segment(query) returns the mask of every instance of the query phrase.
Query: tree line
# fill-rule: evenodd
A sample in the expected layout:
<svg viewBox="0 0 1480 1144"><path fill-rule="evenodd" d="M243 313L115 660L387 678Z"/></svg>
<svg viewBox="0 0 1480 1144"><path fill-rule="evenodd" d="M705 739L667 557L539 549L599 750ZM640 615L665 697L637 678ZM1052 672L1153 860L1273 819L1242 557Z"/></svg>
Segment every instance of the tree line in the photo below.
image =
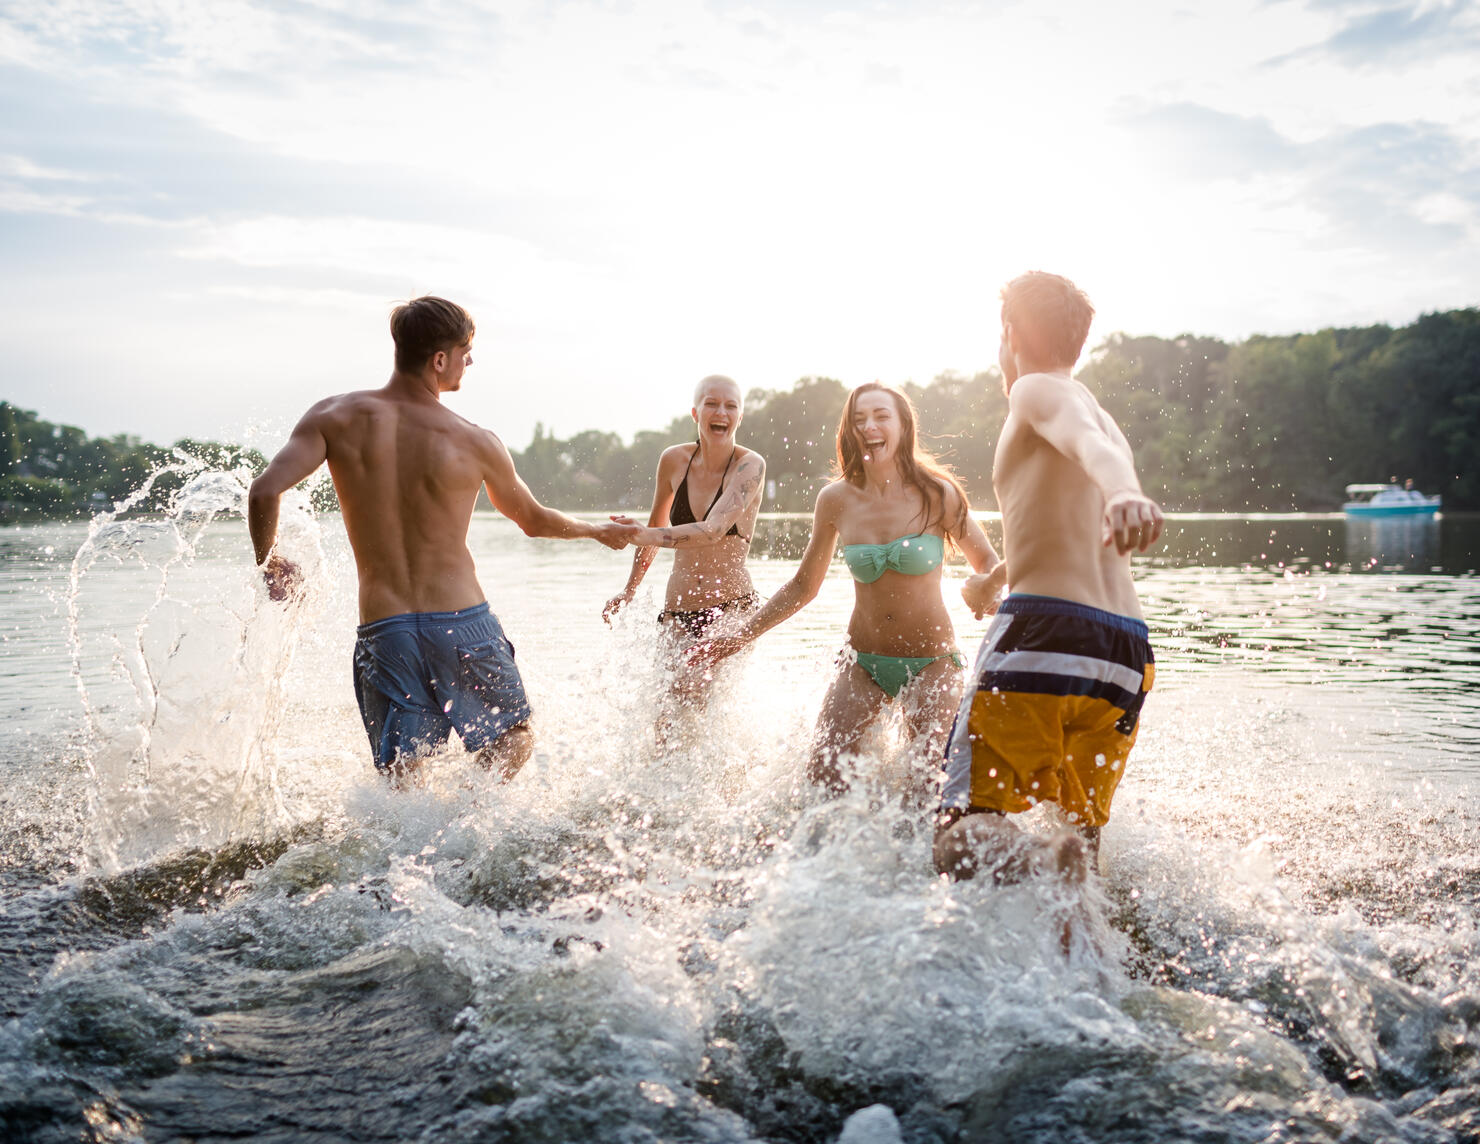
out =
<svg viewBox="0 0 1480 1144"><path fill-rule="evenodd" d="M1405 327L1378 325L1227 342L1215 338L1112 335L1092 351L1077 374L1121 425L1135 450L1144 488L1170 511L1317 511L1338 508L1346 483L1412 479L1422 491L1443 493L1447 508L1480 508L1480 308L1427 314ZM264 465L262 454L225 444L185 439L163 449L127 435L96 439L0 401L0 521L80 515L106 508L141 485L148 473L182 453L216 464ZM646 509L661 450L693 435L693 421L684 410L662 429L639 431L629 443L615 433L590 428L563 439L538 424L528 447L513 453L516 467L538 498L570 510ZM740 439L766 457L768 469L767 511L808 511L831 472L836 430L849 387L834 378L806 377L786 389L749 390ZM946 373L925 384L903 384L917 408L922 442L957 472L977 509L995 509L990 478L995 442L1008 408L996 367L974 376ZM152 502L159 506L178 482L158 481ZM687 382L673 386L681 406Z"/></svg>
<svg viewBox="0 0 1480 1144"><path fill-rule="evenodd" d="M1443 493L1447 508L1480 508L1480 308L1429 314L1399 329L1383 325L1275 337L1258 335L1237 343L1190 335L1171 338L1114 334L1094 349L1076 373L1116 419L1134 448L1144 488L1170 511L1322 511L1340 507L1345 484L1412 479L1422 491ZM561 440L539 426L529 447L515 456L517 467L536 494L568 509L643 508L649 503L659 454L668 445L692 436L693 423L685 412L660 431L642 431L627 445L617 434L590 429ZM749 390L740 438L768 460L768 511L810 511L818 489L830 478L836 431L849 387L834 379L811 377L785 390ZM916 406L922 442L956 471L976 508L996 509L990 481L995 444L1008 407L996 367L974 376L946 373L927 384L902 384Z"/></svg>
<svg viewBox="0 0 1480 1144"><path fill-rule="evenodd" d="M223 443L183 438L164 448L124 433L105 438L91 437L75 426L54 424L8 402L0 401L0 523L87 516L108 509L140 488L150 475L184 460L215 467L233 467L242 463L259 472L266 462L261 452ZM162 509L186 478L179 472L163 472L156 479L141 509Z"/></svg>

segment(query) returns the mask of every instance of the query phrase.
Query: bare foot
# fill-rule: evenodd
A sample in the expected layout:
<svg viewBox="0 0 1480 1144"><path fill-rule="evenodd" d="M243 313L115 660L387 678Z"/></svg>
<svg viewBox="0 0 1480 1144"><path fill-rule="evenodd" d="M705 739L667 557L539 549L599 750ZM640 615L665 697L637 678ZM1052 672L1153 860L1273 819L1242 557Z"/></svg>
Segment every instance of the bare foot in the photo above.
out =
<svg viewBox="0 0 1480 1144"><path fill-rule="evenodd" d="M1084 841L1077 832L1064 831L1047 843L1047 855L1049 868L1054 870L1065 882L1083 884L1087 879L1089 867L1089 851Z"/></svg>
<svg viewBox="0 0 1480 1144"><path fill-rule="evenodd" d="M1087 880L1090 858L1090 848L1077 832L1067 829L1044 844L1044 869L1054 872L1065 884L1081 888ZM1071 906L1069 914L1061 923L1059 934L1061 948L1066 957L1070 955L1075 931L1075 919L1079 908Z"/></svg>

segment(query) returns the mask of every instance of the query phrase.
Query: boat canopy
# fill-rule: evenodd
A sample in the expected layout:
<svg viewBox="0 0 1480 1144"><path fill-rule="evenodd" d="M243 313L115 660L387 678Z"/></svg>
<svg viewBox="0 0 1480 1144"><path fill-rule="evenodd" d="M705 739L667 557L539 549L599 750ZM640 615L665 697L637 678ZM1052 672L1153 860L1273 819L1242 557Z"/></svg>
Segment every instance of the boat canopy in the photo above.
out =
<svg viewBox="0 0 1480 1144"><path fill-rule="evenodd" d="M1396 489L1397 485L1389 483L1368 483L1366 484L1350 484L1345 487L1346 495L1350 497L1363 494L1375 494L1391 488Z"/></svg>

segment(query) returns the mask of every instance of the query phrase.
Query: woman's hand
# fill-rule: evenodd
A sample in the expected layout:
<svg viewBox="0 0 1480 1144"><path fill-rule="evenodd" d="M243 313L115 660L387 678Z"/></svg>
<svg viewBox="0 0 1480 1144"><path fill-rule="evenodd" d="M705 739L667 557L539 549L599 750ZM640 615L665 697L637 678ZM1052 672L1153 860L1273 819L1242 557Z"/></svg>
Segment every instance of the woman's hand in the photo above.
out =
<svg viewBox="0 0 1480 1144"><path fill-rule="evenodd" d="M989 572L971 574L964 582L961 590L963 599L978 620L997 611L1003 590L1007 584L1007 566L1005 561L1000 561Z"/></svg>
<svg viewBox="0 0 1480 1144"><path fill-rule="evenodd" d="M623 514L610 514L609 519L618 524L633 529L628 542L637 547L647 547L660 546L662 537L659 530L642 524L630 516Z"/></svg>
<svg viewBox="0 0 1480 1144"><path fill-rule="evenodd" d="M685 650L683 656L685 668L694 671L711 668L724 659L735 654L744 648L748 641L736 636L716 636L696 643Z"/></svg>
<svg viewBox="0 0 1480 1144"><path fill-rule="evenodd" d="M607 624L611 624L612 618L622 608L631 602L634 594L630 591L625 591L609 599L602 610L602 618Z"/></svg>

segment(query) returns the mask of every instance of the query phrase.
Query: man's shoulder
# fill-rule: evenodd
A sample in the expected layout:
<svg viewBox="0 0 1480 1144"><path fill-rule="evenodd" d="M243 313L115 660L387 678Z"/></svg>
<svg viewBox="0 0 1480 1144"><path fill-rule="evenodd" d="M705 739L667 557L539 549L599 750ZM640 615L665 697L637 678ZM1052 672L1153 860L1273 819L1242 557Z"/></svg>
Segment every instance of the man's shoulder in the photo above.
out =
<svg viewBox="0 0 1480 1144"><path fill-rule="evenodd" d="M1034 421L1050 418L1060 412L1067 406L1097 412L1102 408L1091 390L1077 379L1062 373L1029 373L1021 376L1013 384L1008 395L1010 412Z"/></svg>
<svg viewBox="0 0 1480 1144"><path fill-rule="evenodd" d="M1083 392L1089 394L1088 389L1079 381L1064 373L1031 372L1021 375L1013 382L1008 396L1026 396L1045 393Z"/></svg>
<svg viewBox="0 0 1480 1144"><path fill-rule="evenodd" d="M360 411L374 405L386 405L386 398L383 390L357 390L332 395L323 398L310 407L309 415L331 416Z"/></svg>

